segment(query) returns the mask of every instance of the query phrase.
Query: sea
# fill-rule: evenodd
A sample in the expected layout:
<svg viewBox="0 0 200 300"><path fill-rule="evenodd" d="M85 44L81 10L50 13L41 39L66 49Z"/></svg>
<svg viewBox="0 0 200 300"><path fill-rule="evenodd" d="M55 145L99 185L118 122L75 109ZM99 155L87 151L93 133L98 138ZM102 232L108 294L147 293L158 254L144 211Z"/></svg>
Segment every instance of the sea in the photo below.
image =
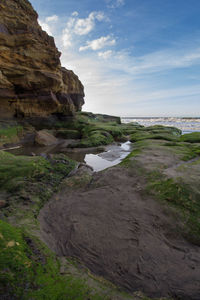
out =
<svg viewBox="0 0 200 300"><path fill-rule="evenodd" d="M188 118L172 117L121 117L122 124L123 123L125 123L136 122L142 125L147 126L158 125L171 126L176 127L182 130L182 134L184 134L194 132L200 132L200 117L196 118L192 118L186 117Z"/></svg>

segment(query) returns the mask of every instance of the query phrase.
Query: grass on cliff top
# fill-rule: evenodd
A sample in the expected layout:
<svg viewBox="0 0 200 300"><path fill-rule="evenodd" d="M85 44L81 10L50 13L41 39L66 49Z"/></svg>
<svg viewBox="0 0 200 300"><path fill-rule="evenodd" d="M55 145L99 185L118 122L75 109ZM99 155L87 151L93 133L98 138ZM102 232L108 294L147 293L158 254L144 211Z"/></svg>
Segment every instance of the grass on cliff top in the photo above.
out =
<svg viewBox="0 0 200 300"><path fill-rule="evenodd" d="M95 300L106 299L106 297L101 297L89 288L84 281L78 278L74 278L70 275L61 275L59 263L54 255L46 249L43 249L24 234L21 230L14 227L7 223L0 220L0 290L0 295L3 299L24 300L28 299L37 300L68 300L80 300L93 299Z"/></svg>

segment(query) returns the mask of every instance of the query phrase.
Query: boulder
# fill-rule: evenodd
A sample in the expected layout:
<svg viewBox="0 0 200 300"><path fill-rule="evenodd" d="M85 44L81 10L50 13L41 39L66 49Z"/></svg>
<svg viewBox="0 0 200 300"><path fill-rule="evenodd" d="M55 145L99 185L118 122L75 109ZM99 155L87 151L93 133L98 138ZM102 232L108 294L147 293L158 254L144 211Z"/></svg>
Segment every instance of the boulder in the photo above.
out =
<svg viewBox="0 0 200 300"><path fill-rule="evenodd" d="M58 142L57 138L56 138L51 134L47 131L45 130L41 130L36 133L35 139L35 143L38 145L43 146L47 146L56 145Z"/></svg>
<svg viewBox="0 0 200 300"><path fill-rule="evenodd" d="M0 200L0 209L6 207L7 204L5 200Z"/></svg>

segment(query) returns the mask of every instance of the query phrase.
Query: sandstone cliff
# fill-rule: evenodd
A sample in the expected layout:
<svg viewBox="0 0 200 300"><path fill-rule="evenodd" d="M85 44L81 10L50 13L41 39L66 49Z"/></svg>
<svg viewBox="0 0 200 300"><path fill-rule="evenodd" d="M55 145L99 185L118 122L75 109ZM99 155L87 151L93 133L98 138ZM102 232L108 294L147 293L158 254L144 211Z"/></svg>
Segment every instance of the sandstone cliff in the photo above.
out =
<svg viewBox="0 0 200 300"><path fill-rule="evenodd" d="M60 53L55 46L54 39L41 29L37 21L38 15L27 0L0 0L0 118L25 117L30 117L37 116L44 117L52 114L67 115L73 115L74 112L80 110L84 102L84 93L83 86L76 75L73 72L61 67L60 60Z"/></svg>

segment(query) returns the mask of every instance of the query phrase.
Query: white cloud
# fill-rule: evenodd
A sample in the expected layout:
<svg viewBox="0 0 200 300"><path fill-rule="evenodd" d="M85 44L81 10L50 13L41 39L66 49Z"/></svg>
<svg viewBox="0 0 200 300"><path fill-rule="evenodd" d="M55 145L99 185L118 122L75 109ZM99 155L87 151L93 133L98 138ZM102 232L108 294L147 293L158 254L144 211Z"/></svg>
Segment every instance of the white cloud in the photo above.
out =
<svg viewBox="0 0 200 300"><path fill-rule="evenodd" d="M105 17L103 13L101 12L91 12L88 17L84 19L83 18L77 19L74 28L74 33L78 35L85 35L92 31L94 29L95 25L95 20L101 21L105 19Z"/></svg>
<svg viewBox="0 0 200 300"><path fill-rule="evenodd" d="M63 29L62 36L62 42L64 47L67 48L71 47L72 46L72 42L73 28L74 25L76 20L75 18L70 17L68 21L65 29ZM75 11L74 13L71 15L74 15Z"/></svg>
<svg viewBox="0 0 200 300"><path fill-rule="evenodd" d="M183 98L191 99L191 108L193 100L197 102L200 96L200 87L194 84L189 83L181 87L181 79L179 80L180 87L173 86L167 87L169 74L175 73L176 69L185 68L192 66L196 66L200 64L200 48L190 47L192 48L183 47L171 49L166 49L141 56L137 56L124 50L120 51L107 49L103 50L104 47L113 46L116 42L112 35L103 36L97 39L89 41L86 34L93 30L98 21L106 21L105 15L100 12L92 12L85 18L79 18L79 14L74 12L68 20L67 24L63 26L64 30L60 31L60 24L55 24L53 20L45 18L42 23L42 27L50 33L56 33L56 43L63 53L61 57L63 66L74 71L79 77L85 87L86 100L86 104L83 109L89 111L123 115L128 114L133 115L142 114L146 111L147 116L151 111L153 116L157 113L153 109L159 108L170 102L180 102L179 111L181 106L181 102ZM87 48L96 51L87 53ZM170 115L171 107L168 106ZM83 40L87 41L83 45ZM165 75L167 79L163 79Z"/></svg>
<svg viewBox="0 0 200 300"><path fill-rule="evenodd" d="M171 49L173 50L165 50L157 52L152 53L138 58L134 60L134 66L132 63L131 69L130 67L131 72L142 73L152 73L161 71L166 70L181 68L187 67L192 65L195 63L200 63L200 49L186 50L184 48L184 51L180 50L175 50Z"/></svg>
<svg viewBox="0 0 200 300"><path fill-rule="evenodd" d="M45 20L47 23L50 22L57 22L59 18L58 17L57 15L52 15L54 16L50 16L45 19Z"/></svg>
<svg viewBox="0 0 200 300"><path fill-rule="evenodd" d="M56 15L51 15L53 16L46 17L44 21L39 19L38 21L43 30L46 31L51 37L53 34L54 29L54 25L52 25L52 23L56 23L59 19L60 18Z"/></svg>
<svg viewBox="0 0 200 300"><path fill-rule="evenodd" d="M97 12L96 14L95 12L95 17L99 22L104 20L107 21L108 19L103 12Z"/></svg>
<svg viewBox="0 0 200 300"><path fill-rule="evenodd" d="M72 16L76 17L80 14L76 11L74 11L72 14Z"/></svg>
<svg viewBox="0 0 200 300"><path fill-rule="evenodd" d="M108 8L117 8L123 6L125 4L125 0L106 0Z"/></svg>
<svg viewBox="0 0 200 300"><path fill-rule="evenodd" d="M121 6L125 4L125 0L117 0L116 3L117 6Z"/></svg>
<svg viewBox="0 0 200 300"><path fill-rule="evenodd" d="M76 22L74 29L75 34L80 35L85 35L92 31L95 25L94 19L95 21L93 14L91 13L88 18L84 19L78 19Z"/></svg>
<svg viewBox="0 0 200 300"><path fill-rule="evenodd" d="M63 31L62 35L62 39L63 45L65 48L68 48L72 46L72 36L70 30L67 28L66 27Z"/></svg>
<svg viewBox="0 0 200 300"><path fill-rule="evenodd" d="M108 50L104 52L99 52L98 55L100 58L106 59L110 58L113 52L112 50Z"/></svg>
<svg viewBox="0 0 200 300"><path fill-rule="evenodd" d="M199 49L194 49L192 52L184 50L182 54L173 49L160 52L156 52L145 56L138 57L134 57L125 51L117 52L109 50L104 52L98 52L98 58L106 58L105 62L101 59L96 59L96 53L80 52L82 53L65 52L62 57L62 64L68 68L72 68L79 77L85 87L86 103L83 109L89 111L112 114L124 115L126 114L133 115L142 114L147 115L149 114L154 115L161 113L165 114L165 109L167 114L181 114L180 106L184 98L191 99L191 106L193 101L197 101L200 96L200 85L192 85L166 88L166 83L159 79L159 75L166 70L173 70L177 68L181 68L187 65L195 65L200 62ZM179 110L173 111L173 106L179 100ZM155 110L160 105L166 108L161 109Z"/></svg>
<svg viewBox="0 0 200 300"><path fill-rule="evenodd" d="M46 23L41 21L42 20L38 20L39 25L41 26L43 30L47 32L50 36L52 36L52 32L50 27L49 24Z"/></svg>
<svg viewBox="0 0 200 300"><path fill-rule="evenodd" d="M89 14L87 18L78 18L78 12L73 12L71 17L69 19L64 30L63 29L62 38L63 45L66 49L67 48L72 46L73 35L77 35L82 36L86 35L92 31L94 29L96 20L100 22L100 21L107 20L107 19L103 12L96 12L94 11Z"/></svg>
<svg viewBox="0 0 200 300"><path fill-rule="evenodd" d="M93 51L99 50L107 46L114 46L116 44L116 40L112 38L112 37L108 35L109 36L103 37L99 37L101 38L91 41L87 41L86 44L88 45L84 46L81 46L79 49L79 51L84 51L88 49L95 50Z"/></svg>

